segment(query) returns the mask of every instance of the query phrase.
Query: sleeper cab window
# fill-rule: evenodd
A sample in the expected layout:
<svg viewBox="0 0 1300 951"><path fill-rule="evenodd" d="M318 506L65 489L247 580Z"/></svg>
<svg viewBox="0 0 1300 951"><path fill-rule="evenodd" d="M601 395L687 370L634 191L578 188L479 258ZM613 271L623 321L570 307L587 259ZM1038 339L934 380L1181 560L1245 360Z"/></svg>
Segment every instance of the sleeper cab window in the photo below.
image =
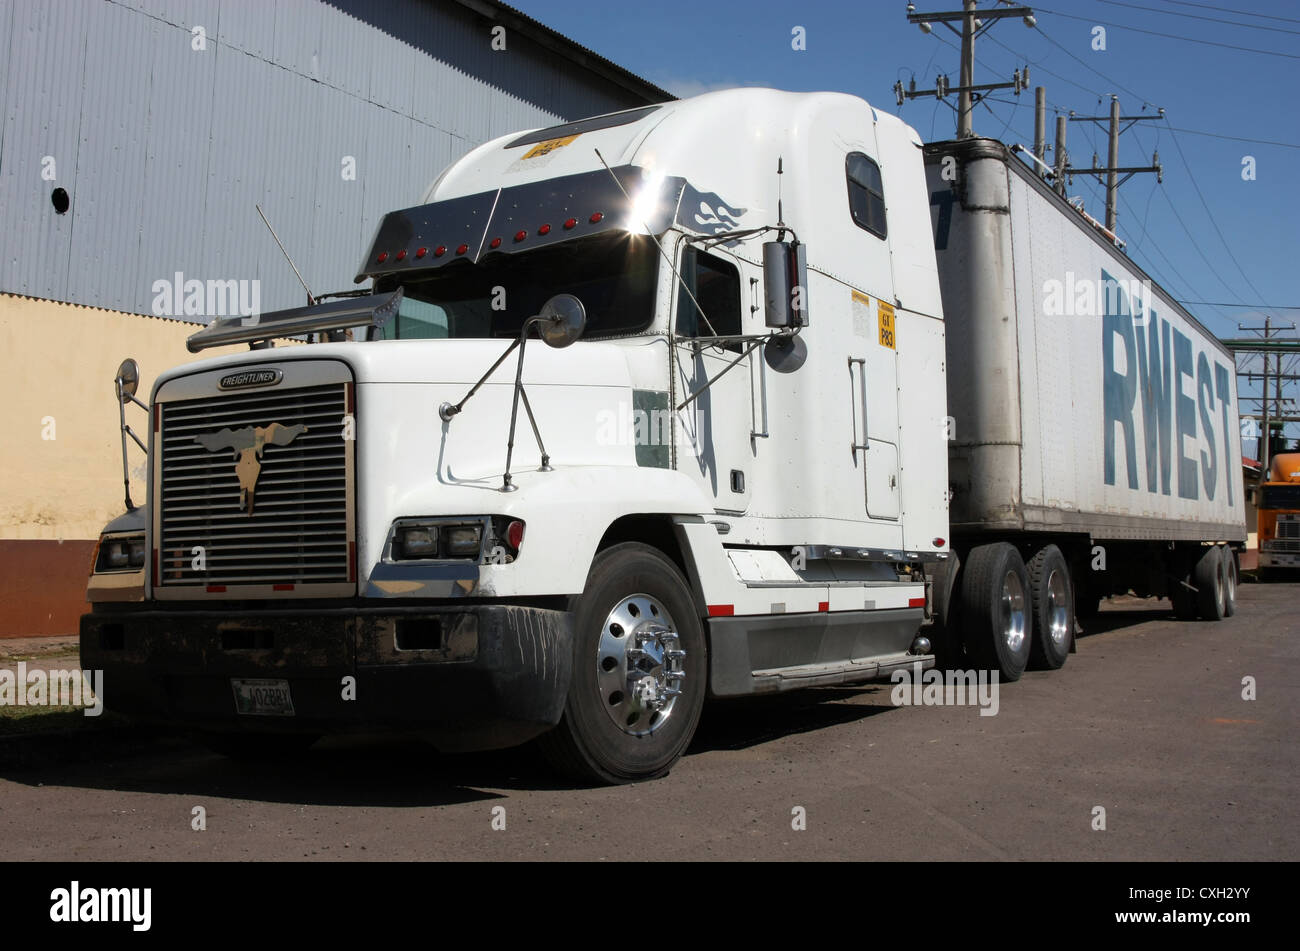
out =
<svg viewBox="0 0 1300 951"><path fill-rule="evenodd" d="M876 162L861 152L852 152L846 156L846 173L850 213L857 226L883 239L887 237L886 210L880 169Z"/></svg>
<svg viewBox="0 0 1300 951"><path fill-rule="evenodd" d="M701 252L694 248L687 248L683 255L680 271L682 281L694 296L707 318L707 323L700 319L698 310L688 294L679 292L676 322L677 333L683 337L712 336L709 324L719 337L742 334L740 275L735 265L720 257ZM724 345L725 349L740 352L743 348L739 342Z"/></svg>

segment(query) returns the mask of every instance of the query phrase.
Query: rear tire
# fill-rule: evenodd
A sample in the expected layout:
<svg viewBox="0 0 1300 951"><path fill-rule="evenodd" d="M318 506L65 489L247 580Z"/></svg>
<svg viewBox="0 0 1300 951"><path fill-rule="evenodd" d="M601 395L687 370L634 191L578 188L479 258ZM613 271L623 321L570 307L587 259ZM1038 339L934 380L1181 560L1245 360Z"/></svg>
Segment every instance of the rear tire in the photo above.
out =
<svg viewBox="0 0 1300 951"><path fill-rule="evenodd" d="M1065 558L1056 545L1048 545L1038 551L1026 566L1033 606L1033 636L1031 640L1030 662L1037 669L1055 670L1063 666L1067 659L1074 634L1075 618L1074 587Z"/></svg>
<svg viewBox="0 0 1300 951"><path fill-rule="evenodd" d="M1206 620L1217 621L1225 617L1226 585L1226 567L1218 545L1203 550L1193 571L1193 585L1198 589L1196 595L1196 605L1200 617Z"/></svg>
<svg viewBox="0 0 1300 951"><path fill-rule="evenodd" d="M1239 582L1239 570L1235 551L1230 547L1225 546L1221 549L1225 570L1225 608L1224 617L1232 617L1236 612L1237 587Z"/></svg>
<svg viewBox="0 0 1300 951"><path fill-rule="evenodd" d="M694 735L705 697L708 666L703 627L688 586L678 569L657 550L641 543L621 543L597 554L584 591L576 602L573 674L563 715L557 727L537 740L542 755L561 773L578 781L614 784L645 780L665 776L685 751Z"/></svg>
<svg viewBox="0 0 1300 951"><path fill-rule="evenodd" d="M1033 635L1031 588L1027 571L1018 551L1007 542L978 546L970 551L962 575L962 627L967 652L978 669L996 670L1001 680L1011 682L1018 680L1027 666Z"/></svg>

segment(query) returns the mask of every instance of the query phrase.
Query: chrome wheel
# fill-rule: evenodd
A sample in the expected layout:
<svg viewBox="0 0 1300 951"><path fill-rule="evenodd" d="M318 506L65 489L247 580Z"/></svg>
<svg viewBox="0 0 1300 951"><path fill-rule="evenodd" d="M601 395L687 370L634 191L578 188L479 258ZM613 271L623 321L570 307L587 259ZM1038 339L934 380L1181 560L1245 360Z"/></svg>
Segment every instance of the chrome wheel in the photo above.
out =
<svg viewBox="0 0 1300 951"><path fill-rule="evenodd" d="M633 736L645 736L661 728L671 716L685 678L684 663L686 653L681 647L676 625L667 609L660 601L646 594L635 594L620 600L609 612L603 626L596 655L597 685L604 710L621 731Z"/></svg>
<svg viewBox="0 0 1300 951"><path fill-rule="evenodd" d="M1047 582L1048 605L1047 603L1048 633L1053 643L1060 648L1065 648L1069 635L1069 600L1064 573L1055 569L1050 575Z"/></svg>
<svg viewBox="0 0 1300 951"><path fill-rule="evenodd" d="M1010 651L1018 654L1022 649L1026 640L1027 616L1025 590L1018 573L1014 571L1007 571L1003 580L1001 598L1001 619L1003 640Z"/></svg>

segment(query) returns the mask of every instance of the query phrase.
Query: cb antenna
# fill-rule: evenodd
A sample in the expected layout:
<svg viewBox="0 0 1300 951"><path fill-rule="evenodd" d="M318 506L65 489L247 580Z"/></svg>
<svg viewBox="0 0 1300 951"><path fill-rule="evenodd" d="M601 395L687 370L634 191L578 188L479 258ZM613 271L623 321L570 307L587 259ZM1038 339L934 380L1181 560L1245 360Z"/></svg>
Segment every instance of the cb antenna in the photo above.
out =
<svg viewBox="0 0 1300 951"><path fill-rule="evenodd" d="M308 306L314 306L316 301L310 289L264 213L259 204L255 203L255 207L300 282L306 291Z"/></svg>
<svg viewBox="0 0 1300 951"><path fill-rule="evenodd" d="M777 224L778 232L777 240L782 241L784 237L784 232L786 229L783 216L782 189L783 163L783 157L778 156L778 220Z"/></svg>

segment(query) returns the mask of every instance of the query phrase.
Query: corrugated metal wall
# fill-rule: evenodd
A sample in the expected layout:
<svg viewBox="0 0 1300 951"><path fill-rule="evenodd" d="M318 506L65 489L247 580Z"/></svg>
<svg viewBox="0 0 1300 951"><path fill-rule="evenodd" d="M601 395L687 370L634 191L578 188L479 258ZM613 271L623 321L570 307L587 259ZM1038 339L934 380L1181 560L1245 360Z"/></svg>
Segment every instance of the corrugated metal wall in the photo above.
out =
<svg viewBox="0 0 1300 951"><path fill-rule="evenodd" d="M536 46L527 37L507 32L505 52L491 49L491 22L454 3L431 0L53 0L0 0L0 291L150 314L154 282L182 272L188 280L261 280L261 310L299 305L304 295L253 207L259 201L314 291L346 290L382 213L414 204L443 166L478 142L507 132L641 104L631 93ZM67 214L57 214L50 199L55 188L64 188L72 201ZM355 159L356 180L343 177L345 155ZM206 50L196 50L195 27L206 33Z"/></svg>

